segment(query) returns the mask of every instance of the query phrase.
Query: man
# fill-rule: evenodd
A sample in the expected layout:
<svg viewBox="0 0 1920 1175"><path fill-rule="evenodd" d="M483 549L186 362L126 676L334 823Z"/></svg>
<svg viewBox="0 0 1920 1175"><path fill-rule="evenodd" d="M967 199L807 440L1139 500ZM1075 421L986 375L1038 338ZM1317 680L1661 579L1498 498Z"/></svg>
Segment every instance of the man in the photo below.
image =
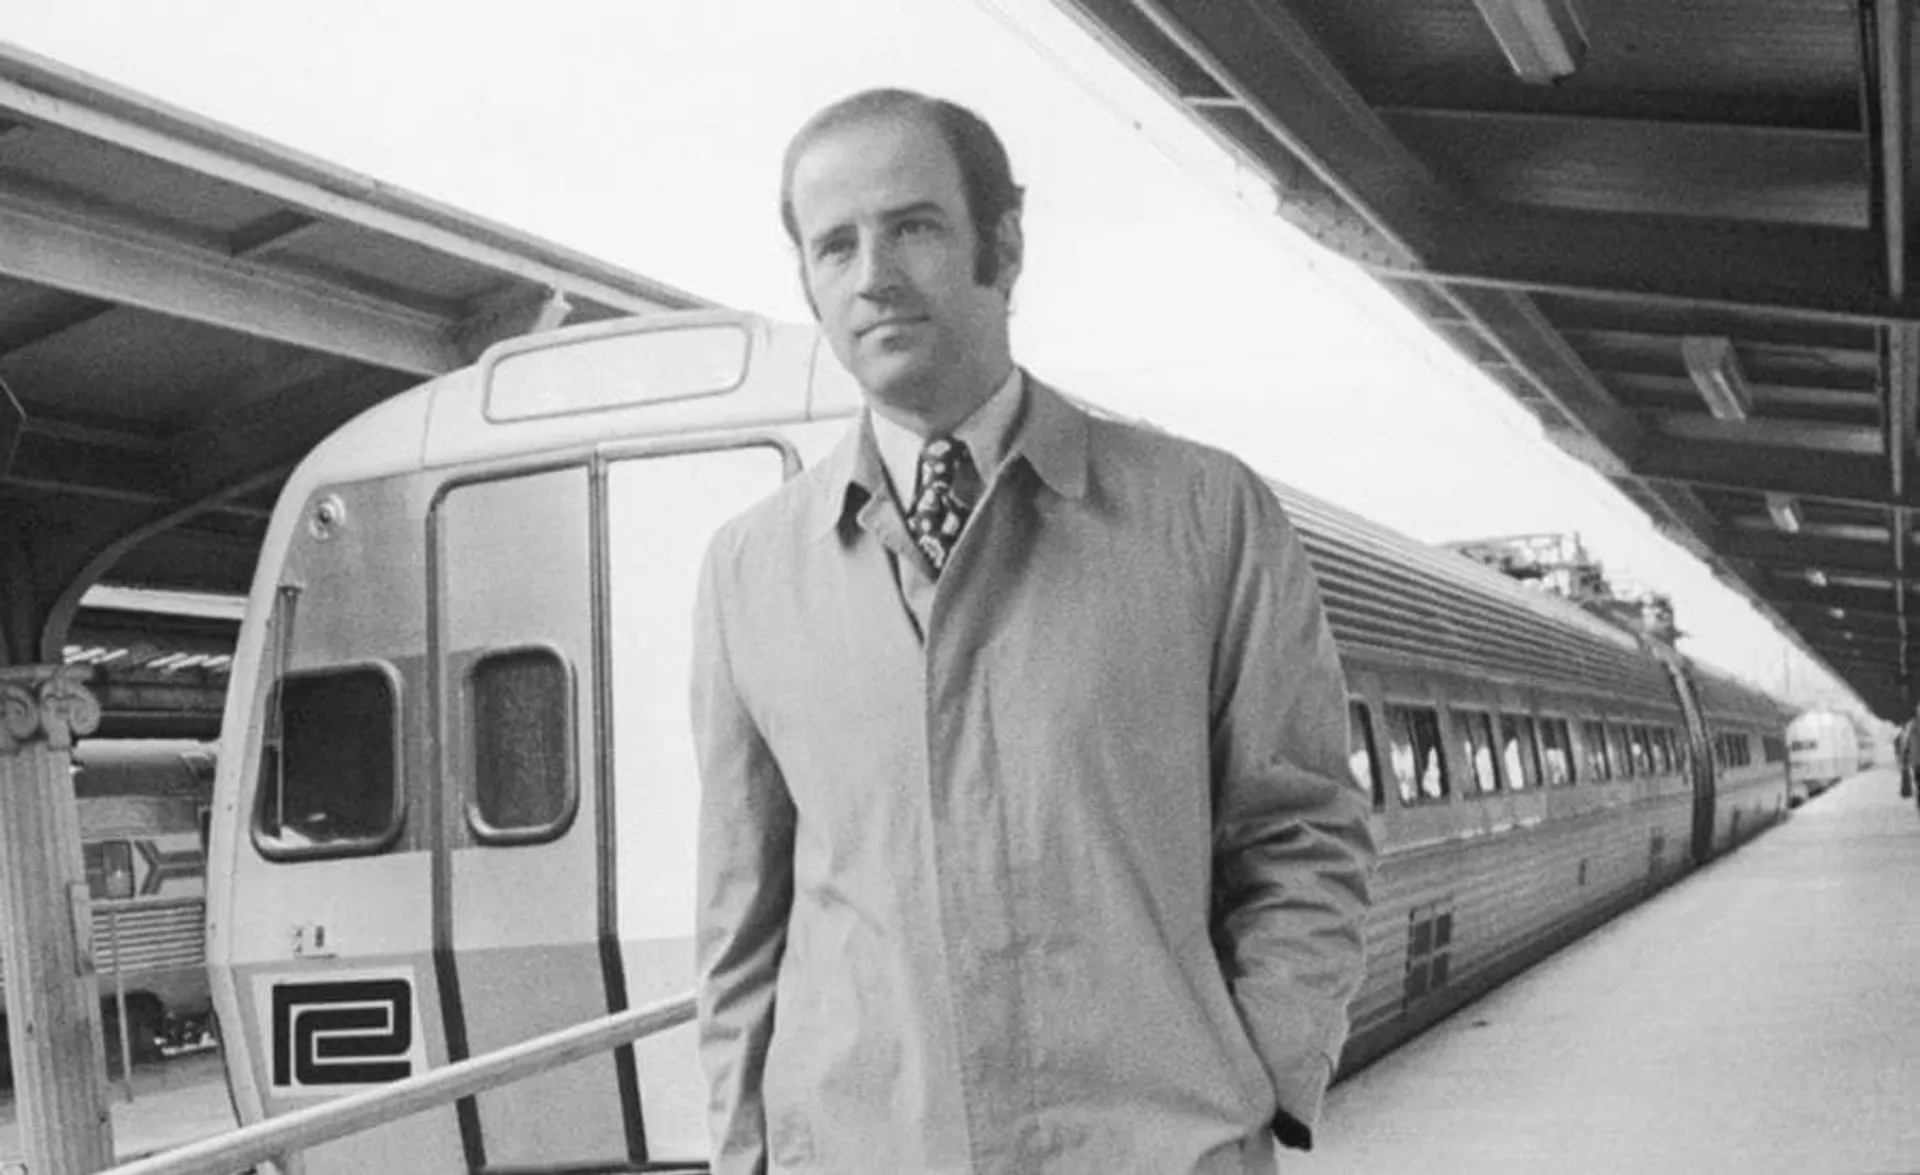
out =
<svg viewBox="0 0 1920 1175"><path fill-rule="evenodd" d="M800 129L785 158L782 209L811 307L870 409L832 455L715 536L697 603L693 709L703 779L698 888L699 1015L717 1172L1271 1173L1277 1137L1304 1148L1347 1029L1346 1006L1362 975L1361 929L1372 857L1364 797L1348 780L1344 685L1309 564L1271 493L1243 465L1218 451L1090 415L1013 366L1008 303L1023 260L1019 191L994 132L964 108L899 91L873 91L827 108Z"/></svg>
<svg viewBox="0 0 1920 1175"><path fill-rule="evenodd" d="M1920 805L1920 738L1915 738L1920 732L1920 705L1916 705L1916 714L1903 727L1896 739L1896 756L1902 784L1901 797L1913 797Z"/></svg>

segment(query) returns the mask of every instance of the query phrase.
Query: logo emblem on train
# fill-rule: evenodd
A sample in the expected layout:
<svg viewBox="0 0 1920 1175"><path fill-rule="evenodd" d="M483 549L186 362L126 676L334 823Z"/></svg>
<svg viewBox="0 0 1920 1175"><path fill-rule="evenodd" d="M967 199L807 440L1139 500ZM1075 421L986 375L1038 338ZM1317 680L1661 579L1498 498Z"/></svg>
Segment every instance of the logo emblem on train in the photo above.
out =
<svg viewBox="0 0 1920 1175"><path fill-rule="evenodd" d="M323 1090L330 1093L349 1087L383 1084L408 1077L425 1068L411 974L405 973L318 979L271 978L264 980L272 1046L271 1079L276 1091Z"/></svg>

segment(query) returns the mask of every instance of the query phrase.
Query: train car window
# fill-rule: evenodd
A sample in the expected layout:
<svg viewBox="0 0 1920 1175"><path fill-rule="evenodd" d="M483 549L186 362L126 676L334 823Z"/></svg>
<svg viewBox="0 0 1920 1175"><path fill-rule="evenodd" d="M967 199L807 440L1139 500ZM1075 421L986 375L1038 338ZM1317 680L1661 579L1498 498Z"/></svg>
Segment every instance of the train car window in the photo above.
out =
<svg viewBox="0 0 1920 1175"><path fill-rule="evenodd" d="M1369 708L1365 702L1349 701L1349 768L1354 782L1370 793L1373 810L1384 810L1385 802L1384 785L1379 768L1371 726Z"/></svg>
<svg viewBox="0 0 1920 1175"><path fill-rule="evenodd" d="M1665 728L1654 727L1650 731L1650 748L1656 773L1661 774L1670 774L1673 770L1672 748L1670 731Z"/></svg>
<svg viewBox="0 0 1920 1175"><path fill-rule="evenodd" d="M1531 717L1507 714L1501 717L1501 735L1502 757L1507 785L1516 791L1539 786L1541 779L1540 754L1534 722Z"/></svg>
<svg viewBox="0 0 1920 1175"><path fill-rule="evenodd" d="M504 355L487 371L486 417L495 422L542 418L718 394L732 390L746 378L751 341L747 330L735 322L646 331L597 339L585 345L538 346Z"/></svg>
<svg viewBox="0 0 1920 1175"><path fill-rule="evenodd" d="M1495 793L1501 788L1492 733L1490 716L1484 712L1463 710L1454 712L1455 726L1461 748L1470 772L1470 794L1485 795Z"/></svg>
<svg viewBox="0 0 1920 1175"><path fill-rule="evenodd" d="M397 686L390 675L378 667L357 667L289 677L276 684L269 702L269 729L263 742L259 802L255 824L256 842L268 857L295 858L380 851L399 832L401 813L396 747Z"/></svg>
<svg viewBox="0 0 1920 1175"><path fill-rule="evenodd" d="M1575 784L1577 776L1568 720L1560 718L1542 717L1539 723L1540 743L1546 782L1550 786L1565 786Z"/></svg>
<svg viewBox="0 0 1920 1175"><path fill-rule="evenodd" d="M83 859L90 898L94 900L124 900L134 897L132 845L123 840L90 843L83 845Z"/></svg>
<svg viewBox="0 0 1920 1175"><path fill-rule="evenodd" d="M1630 737L1628 728L1609 723L1605 725L1606 739L1606 746L1610 764L1616 778L1625 779L1635 777L1635 763L1631 753Z"/></svg>
<svg viewBox="0 0 1920 1175"><path fill-rule="evenodd" d="M571 732L573 719L572 681L569 669L556 650L530 647L489 654L474 665L469 679L473 710L475 789L468 819L480 840L523 842L548 839L562 832L578 801Z"/></svg>
<svg viewBox="0 0 1920 1175"><path fill-rule="evenodd" d="M1437 711L1423 707L1388 706L1387 713L1392 742L1391 754L1397 786L1403 805L1444 802L1451 792L1441 749L1441 730Z"/></svg>
<svg viewBox="0 0 1920 1175"><path fill-rule="evenodd" d="M1609 759L1605 729L1603 723L1592 721L1582 721L1581 726L1585 765L1589 776L1596 781L1606 781L1613 778L1612 765Z"/></svg>
<svg viewBox="0 0 1920 1175"><path fill-rule="evenodd" d="M1648 776L1655 773L1655 760L1652 743L1652 732L1645 725L1635 725L1627 729L1629 751L1633 761L1634 772L1641 776Z"/></svg>

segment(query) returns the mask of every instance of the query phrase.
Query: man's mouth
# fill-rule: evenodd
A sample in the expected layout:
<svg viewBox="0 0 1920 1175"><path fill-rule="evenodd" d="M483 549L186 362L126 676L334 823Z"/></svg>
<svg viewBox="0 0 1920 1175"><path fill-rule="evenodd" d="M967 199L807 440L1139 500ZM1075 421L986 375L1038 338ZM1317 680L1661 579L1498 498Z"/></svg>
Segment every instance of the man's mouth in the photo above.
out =
<svg viewBox="0 0 1920 1175"><path fill-rule="evenodd" d="M920 324L926 321L925 317L915 316L894 316L871 323L857 329L856 335L863 338L872 333L886 329L911 326Z"/></svg>

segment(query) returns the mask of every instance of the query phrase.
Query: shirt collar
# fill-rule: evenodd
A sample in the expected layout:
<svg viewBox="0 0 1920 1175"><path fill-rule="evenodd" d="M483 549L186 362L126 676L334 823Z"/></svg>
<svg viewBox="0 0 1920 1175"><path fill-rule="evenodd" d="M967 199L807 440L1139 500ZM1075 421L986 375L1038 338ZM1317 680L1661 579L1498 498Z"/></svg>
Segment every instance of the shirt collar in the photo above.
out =
<svg viewBox="0 0 1920 1175"><path fill-rule="evenodd" d="M1021 408L1022 372L1015 366L997 390L954 430L954 436L965 445L983 484L990 482L1010 448ZM926 438L876 412L869 413L875 442L898 503L909 504L916 487L919 457Z"/></svg>
<svg viewBox="0 0 1920 1175"><path fill-rule="evenodd" d="M1089 440L1087 414L1051 387L1016 370L990 401L1008 410L991 449L995 465L1018 457L1030 465L1048 487L1065 497L1078 499L1086 490ZM817 469L820 476L815 522L819 534L833 534L849 514L886 495L889 476L876 428L887 423L867 409ZM966 434L982 414L979 410L959 431L971 449L976 442ZM915 436L907 478L916 470L921 441ZM1025 394L1002 397L1009 388L1024 389Z"/></svg>

